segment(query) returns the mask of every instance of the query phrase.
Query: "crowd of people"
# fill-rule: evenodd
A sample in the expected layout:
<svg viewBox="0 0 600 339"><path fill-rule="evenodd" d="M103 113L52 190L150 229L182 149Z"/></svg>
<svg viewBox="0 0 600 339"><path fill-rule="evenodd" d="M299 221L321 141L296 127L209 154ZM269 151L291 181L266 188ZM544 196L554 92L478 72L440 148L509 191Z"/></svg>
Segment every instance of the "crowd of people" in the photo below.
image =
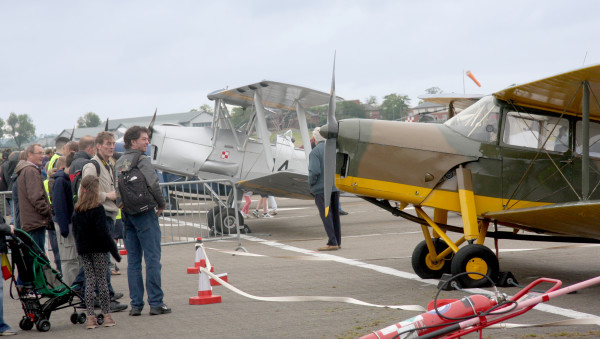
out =
<svg viewBox="0 0 600 339"><path fill-rule="evenodd" d="M116 326L111 313L125 310L129 307L116 301L125 295L114 291L111 284L111 275L120 275L118 266L110 260L111 255L117 263L121 260L117 247L119 240L125 238L124 243L128 253L127 277L131 302L130 316L140 316L145 305L144 296L146 291L151 316L170 313L171 309L164 304L161 283L161 253L158 217L165 208L165 201L160 189L157 175L149 159L144 154L149 143L149 129L137 125L128 129L124 135L125 153L121 155L114 153L115 139L113 133L102 131L96 137L86 136L75 142L63 137L57 138L55 152L47 151L39 144L29 145L23 152L6 150L2 154L2 163L0 167L0 191L12 191L12 196L6 200L10 208L10 223L0 222L0 253L6 253L5 236L17 228L27 232L41 250L45 251L47 236L53 255L56 269L61 272L63 282L80 291L86 305L87 315L86 329L98 328L96 308L104 315L104 327ZM145 180L144 188L152 200L150 207L140 211L135 208L137 201L126 194L120 195L123 188L118 185L121 175L134 169L139 169L141 180ZM3 306L0 298L0 336L17 334L3 321ZM146 259L146 285L142 276L142 256Z"/></svg>

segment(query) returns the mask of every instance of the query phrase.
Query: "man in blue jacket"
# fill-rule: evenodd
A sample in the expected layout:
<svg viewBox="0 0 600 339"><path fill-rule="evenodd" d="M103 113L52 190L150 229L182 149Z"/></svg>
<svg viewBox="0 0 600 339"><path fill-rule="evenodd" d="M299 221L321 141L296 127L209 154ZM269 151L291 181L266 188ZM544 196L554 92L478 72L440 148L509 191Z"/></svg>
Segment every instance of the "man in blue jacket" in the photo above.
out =
<svg viewBox="0 0 600 339"><path fill-rule="evenodd" d="M319 251L331 251L341 249L341 228L339 210L339 190L336 188L333 180L330 203L330 214L325 218L324 187L324 153L325 139L321 136L319 126L313 131L313 135L316 145L309 155L309 170L308 179L311 193L314 195L315 201L326 232L328 237L328 241L325 247L318 248Z"/></svg>
<svg viewBox="0 0 600 339"><path fill-rule="evenodd" d="M52 204L54 211L54 217L55 229L59 231L58 241L59 251L61 254L61 261L63 280L69 286L72 284L80 269L80 264L75 244L75 240L73 235L71 219L74 210L73 197L69 175L70 162L67 166L67 156L61 156L56 162L56 166L59 170L54 175L54 183L51 189ZM71 154L70 158L71 162L73 157Z"/></svg>

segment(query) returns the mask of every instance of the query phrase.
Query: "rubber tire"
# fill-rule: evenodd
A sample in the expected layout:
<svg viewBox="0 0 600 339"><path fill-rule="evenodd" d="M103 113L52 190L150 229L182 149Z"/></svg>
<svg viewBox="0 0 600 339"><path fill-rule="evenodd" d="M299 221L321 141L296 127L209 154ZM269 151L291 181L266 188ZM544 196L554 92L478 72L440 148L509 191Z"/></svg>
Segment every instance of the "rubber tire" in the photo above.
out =
<svg viewBox="0 0 600 339"><path fill-rule="evenodd" d="M36 327L39 332L47 332L50 330L51 326L50 322L46 319L41 319L36 322Z"/></svg>
<svg viewBox="0 0 600 339"><path fill-rule="evenodd" d="M79 315L75 312L71 314L70 319L71 323L73 324L77 324L78 322Z"/></svg>
<svg viewBox="0 0 600 339"><path fill-rule="evenodd" d="M207 224L209 228L213 229L215 225L214 218L217 218L218 220L218 216L220 212L220 208L219 206L215 206L208 211L207 216Z"/></svg>
<svg viewBox="0 0 600 339"><path fill-rule="evenodd" d="M466 272L467 270L466 265L473 259L478 258L484 261L487 265L487 272L479 272L485 274L490 277L493 281L497 280L499 272L499 263L497 258L493 251L484 245L475 244L471 244L459 249L452 260L451 269L452 274L454 275ZM464 274L456 279L462 288L475 288L489 286L490 283L488 279L484 277L480 279L474 279Z"/></svg>
<svg viewBox="0 0 600 339"><path fill-rule="evenodd" d="M429 252L425 239L416 246L413 252L411 260L412 266L414 271L420 278L425 279L437 279L441 278L444 273L449 273L451 268L451 264L449 260L444 260L444 265L438 270L434 270L428 267L425 262ZM443 251L448 247L446 243L442 240L437 238L432 240L437 253L441 253Z"/></svg>
<svg viewBox="0 0 600 339"><path fill-rule="evenodd" d="M102 314L98 314L97 317L97 321L98 325L103 325L104 321L104 315Z"/></svg>
<svg viewBox="0 0 600 339"><path fill-rule="evenodd" d="M222 210L222 213L218 215L217 219L215 221L215 231L222 234L225 234L224 230L229 230L229 234L237 234L237 230L233 226L235 222L235 208L229 208L226 210ZM239 225L244 225L244 218L238 210L238 215Z"/></svg>
<svg viewBox="0 0 600 339"><path fill-rule="evenodd" d="M33 328L34 324L29 318L24 318L26 317L22 318L20 322L19 321L19 326L22 330L27 331L31 330Z"/></svg>
<svg viewBox="0 0 600 339"><path fill-rule="evenodd" d="M78 315L77 319L80 324L84 324L85 323L87 319L87 315L83 312Z"/></svg>

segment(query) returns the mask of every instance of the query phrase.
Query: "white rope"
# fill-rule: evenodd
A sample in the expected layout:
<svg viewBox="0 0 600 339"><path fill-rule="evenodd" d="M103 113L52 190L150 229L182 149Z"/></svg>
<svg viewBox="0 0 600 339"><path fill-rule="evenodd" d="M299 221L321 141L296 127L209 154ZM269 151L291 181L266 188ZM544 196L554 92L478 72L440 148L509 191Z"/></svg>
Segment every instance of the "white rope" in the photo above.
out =
<svg viewBox="0 0 600 339"><path fill-rule="evenodd" d="M393 305L393 306L373 304L361 301L353 298L343 297L317 296L297 296L275 297L261 297L252 295L242 291L226 282L205 268L200 267L201 272L205 273L225 287L238 294L254 300L274 302L296 302L317 301L336 302L340 302L364 306L397 309L411 311L419 311L421 312L426 311L422 306L416 305Z"/></svg>

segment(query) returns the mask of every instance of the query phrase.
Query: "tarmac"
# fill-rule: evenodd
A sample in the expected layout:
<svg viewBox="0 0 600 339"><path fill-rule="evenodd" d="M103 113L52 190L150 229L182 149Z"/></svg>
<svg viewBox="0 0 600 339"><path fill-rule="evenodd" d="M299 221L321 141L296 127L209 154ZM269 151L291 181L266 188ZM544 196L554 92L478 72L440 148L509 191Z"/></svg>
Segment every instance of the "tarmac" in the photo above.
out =
<svg viewBox="0 0 600 339"><path fill-rule="evenodd" d="M252 296L267 297L298 296L328 296L353 298L369 303L383 305L426 305L435 297L437 281L419 279L411 268L411 255L415 245L423 238L418 226L355 197L342 197L342 207L351 214L342 217L342 250L321 253L315 249L326 244L325 234L313 201L278 199L279 213L272 219L247 218L246 223L253 233L242 236L242 245L249 255L234 253L238 241L224 240L204 243L207 255L217 274L228 273L229 283ZM52 313L50 332L22 331L17 325L23 314L19 300L10 299L8 282L4 282L4 320L23 338L61 337L66 338L128 338L132 337L157 338L276 338L283 337L306 338L357 338L419 314L421 312L399 310L328 301L288 302L259 301L236 293L222 286L213 286L213 294L222 296L222 303L206 305L189 305L189 298L198 295L198 275L186 273L187 268L194 265L194 243L162 247L162 285L165 295L164 301L173 310L171 314L151 316L147 305L140 317L129 317L128 310L112 314L117 323L115 327L86 330L83 324L73 325L69 319L73 309L60 310ZM512 272L523 286L539 277L559 278L565 286L594 277L600 272L600 246L517 241L500 241L500 270ZM600 286L594 286L550 301L540 307L509 321L515 323L542 323L579 317L600 316L598 305ZM507 338L600 337L600 327L593 325L510 329L485 329L483 338ZM125 294L121 302L129 304L127 281L127 259L125 255L120 264L122 275L111 277L115 290ZM463 291L443 291L440 298L459 298L469 294ZM499 288L503 293L516 294L520 288ZM451 215L448 223L460 225L460 217ZM471 334L464 338L478 338L479 334ZM485 243L494 249L492 240Z"/></svg>

